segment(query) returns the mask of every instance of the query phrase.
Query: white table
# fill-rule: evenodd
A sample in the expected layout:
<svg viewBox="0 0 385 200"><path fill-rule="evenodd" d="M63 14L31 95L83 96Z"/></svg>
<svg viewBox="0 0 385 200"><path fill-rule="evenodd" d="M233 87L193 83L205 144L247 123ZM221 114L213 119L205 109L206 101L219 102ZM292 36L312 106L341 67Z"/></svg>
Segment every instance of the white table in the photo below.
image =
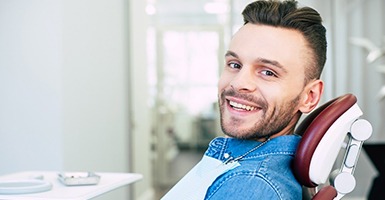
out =
<svg viewBox="0 0 385 200"><path fill-rule="evenodd" d="M130 184L142 179L142 175L133 173L110 173L94 172L102 177L97 185L77 186L66 186L61 183L57 178L58 176L58 172L50 171L30 171L28 172L23 172L0 176L0 181L11 180L24 180L32 177L43 176L45 181L49 181L52 185L52 189L48 191L44 192L25 194L13 194L9 195L0 194L0 199L3 200L14 200L12 199L25 200L23 199L30 200L32 199L37 200L64 200L68 199L75 200L81 200L90 199L123 186Z"/></svg>

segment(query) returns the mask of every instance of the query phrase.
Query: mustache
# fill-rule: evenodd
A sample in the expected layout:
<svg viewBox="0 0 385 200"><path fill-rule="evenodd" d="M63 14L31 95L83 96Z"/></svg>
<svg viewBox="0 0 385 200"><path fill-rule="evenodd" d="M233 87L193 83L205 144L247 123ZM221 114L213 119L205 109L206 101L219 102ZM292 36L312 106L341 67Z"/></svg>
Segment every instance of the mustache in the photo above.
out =
<svg viewBox="0 0 385 200"><path fill-rule="evenodd" d="M236 97L237 98L246 100L250 102L254 103L263 110L267 110L268 106L268 104L263 98L255 97L254 95L239 93L234 90L235 89L227 89L229 90L224 90L220 95L223 102L227 101L226 100L226 96Z"/></svg>

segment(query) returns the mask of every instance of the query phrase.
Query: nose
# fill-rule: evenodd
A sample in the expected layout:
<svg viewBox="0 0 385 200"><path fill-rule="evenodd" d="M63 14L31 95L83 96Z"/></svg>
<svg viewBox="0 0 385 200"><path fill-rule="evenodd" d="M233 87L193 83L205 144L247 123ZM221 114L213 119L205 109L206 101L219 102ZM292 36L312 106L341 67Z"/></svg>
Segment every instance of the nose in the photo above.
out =
<svg viewBox="0 0 385 200"><path fill-rule="evenodd" d="M246 93L255 91L257 86L256 82L256 78L252 70L251 69L244 66L242 66L244 67L240 70L238 72L234 77L230 83L231 87L233 87L235 91Z"/></svg>

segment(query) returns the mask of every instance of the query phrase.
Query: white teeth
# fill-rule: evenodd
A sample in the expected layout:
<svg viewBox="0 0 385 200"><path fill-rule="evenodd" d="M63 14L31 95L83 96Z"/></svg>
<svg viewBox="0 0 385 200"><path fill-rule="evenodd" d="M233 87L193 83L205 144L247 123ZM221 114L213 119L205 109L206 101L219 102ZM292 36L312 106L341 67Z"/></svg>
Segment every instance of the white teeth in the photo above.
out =
<svg viewBox="0 0 385 200"><path fill-rule="evenodd" d="M256 109L255 107L245 105L241 104L231 101L229 101L229 104L234 107L240 109L249 110L247 111L252 111Z"/></svg>

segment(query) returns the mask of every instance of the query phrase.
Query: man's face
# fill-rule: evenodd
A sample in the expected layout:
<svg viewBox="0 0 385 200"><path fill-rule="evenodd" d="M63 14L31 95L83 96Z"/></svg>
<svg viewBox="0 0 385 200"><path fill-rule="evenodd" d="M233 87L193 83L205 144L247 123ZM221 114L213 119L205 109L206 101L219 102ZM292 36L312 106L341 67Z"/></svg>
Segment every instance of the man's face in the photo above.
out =
<svg viewBox="0 0 385 200"><path fill-rule="evenodd" d="M311 54L304 38L301 33L295 30L262 25L246 24L235 34L230 44L229 49L225 56L225 67L220 78L218 87L221 118L221 126L226 135L233 137L247 139L261 139L273 135L275 136L289 134L293 129L298 119L299 105L302 98L305 85L305 66L309 63Z"/></svg>

